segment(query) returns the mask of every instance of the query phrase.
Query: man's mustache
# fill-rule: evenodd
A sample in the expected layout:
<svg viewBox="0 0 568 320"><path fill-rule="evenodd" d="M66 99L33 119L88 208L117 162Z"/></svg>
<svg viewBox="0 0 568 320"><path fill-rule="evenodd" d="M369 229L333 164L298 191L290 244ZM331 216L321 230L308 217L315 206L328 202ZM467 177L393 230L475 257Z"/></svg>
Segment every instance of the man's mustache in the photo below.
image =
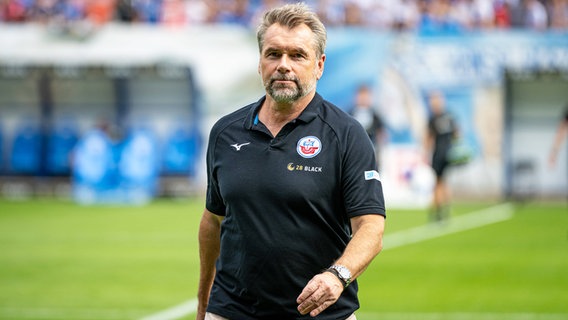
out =
<svg viewBox="0 0 568 320"><path fill-rule="evenodd" d="M292 81L298 84L298 80L296 77L290 76L292 77L286 76L275 76L270 78L270 82L271 84L275 82L276 81Z"/></svg>

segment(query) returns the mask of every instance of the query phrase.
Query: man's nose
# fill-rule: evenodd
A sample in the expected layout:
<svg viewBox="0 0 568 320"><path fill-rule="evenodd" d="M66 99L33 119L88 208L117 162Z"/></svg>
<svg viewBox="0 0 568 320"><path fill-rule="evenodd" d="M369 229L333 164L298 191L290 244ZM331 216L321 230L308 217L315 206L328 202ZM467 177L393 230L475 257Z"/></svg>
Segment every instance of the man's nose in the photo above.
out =
<svg viewBox="0 0 568 320"><path fill-rule="evenodd" d="M285 73L289 71L290 69L290 60L288 55L284 54L285 55L282 55L279 61L278 67L278 71L282 73Z"/></svg>

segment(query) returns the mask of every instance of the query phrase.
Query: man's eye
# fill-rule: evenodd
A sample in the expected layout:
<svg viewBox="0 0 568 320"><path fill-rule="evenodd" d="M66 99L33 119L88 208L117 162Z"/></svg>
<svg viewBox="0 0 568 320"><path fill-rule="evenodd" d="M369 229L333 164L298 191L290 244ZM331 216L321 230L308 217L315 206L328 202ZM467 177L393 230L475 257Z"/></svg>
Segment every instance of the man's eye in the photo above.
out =
<svg viewBox="0 0 568 320"><path fill-rule="evenodd" d="M298 53L290 55L293 57L291 58L298 59L304 59L305 57L305 55L301 53Z"/></svg>

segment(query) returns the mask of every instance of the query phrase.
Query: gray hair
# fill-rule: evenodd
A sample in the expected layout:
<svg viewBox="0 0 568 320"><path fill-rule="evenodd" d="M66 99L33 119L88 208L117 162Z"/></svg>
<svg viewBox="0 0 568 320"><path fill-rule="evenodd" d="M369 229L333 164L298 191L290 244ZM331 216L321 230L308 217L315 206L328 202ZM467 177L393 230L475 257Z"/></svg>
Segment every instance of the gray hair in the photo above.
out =
<svg viewBox="0 0 568 320"><path fill-rule="evenodd" d="M323 55L325 51L327 35L325 27L316 14L304 3L297 3L295 4L287 4L270 10L265 13L261 22L257 30L257 39L259 47L259 51L261 52L264 44L264 37L268 28L274 24L279 24L291 29L305 23L314 33L314 48L318 59Z"/></svg>

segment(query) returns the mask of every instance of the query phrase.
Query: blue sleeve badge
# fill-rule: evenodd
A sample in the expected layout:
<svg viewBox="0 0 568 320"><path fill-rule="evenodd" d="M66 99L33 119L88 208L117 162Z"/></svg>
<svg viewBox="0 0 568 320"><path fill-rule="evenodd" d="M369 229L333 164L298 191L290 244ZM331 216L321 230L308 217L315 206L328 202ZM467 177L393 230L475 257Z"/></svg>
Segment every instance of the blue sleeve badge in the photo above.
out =
<svg viewBox="0 0 568 320"><path fill-rule="evenodd" d="M369 170L371 171L366 171L364 172L365 180L373 180L381 181L379 173L375 170Z"/></svg>

